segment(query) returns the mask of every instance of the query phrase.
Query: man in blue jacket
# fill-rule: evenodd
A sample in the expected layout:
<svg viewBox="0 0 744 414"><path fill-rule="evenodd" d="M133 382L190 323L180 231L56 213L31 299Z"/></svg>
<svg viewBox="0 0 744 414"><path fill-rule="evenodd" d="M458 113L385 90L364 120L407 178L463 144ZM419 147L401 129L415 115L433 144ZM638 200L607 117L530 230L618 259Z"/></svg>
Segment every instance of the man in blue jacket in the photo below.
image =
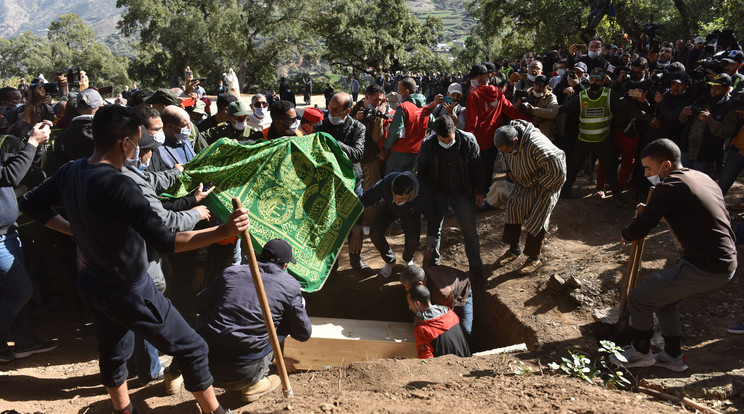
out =
<svg viewBox="0 0 744 414"><path fill-rule="evenodd" d="M281 384L277 375L268 375L270 365L274 357L266 327L263 318L259 300L248 265L240 265L227 268L222 276L214 280L206 289L199 293L196 299L196 309L199 314L197 330L209 345L209 367L214 377L223 388L241 391L243 401L252 402L275 389ZM288 335L299 341L307 341L310 337L312 329L298 282L286 272L289 263L296 264L291 247L284 239L272 239L264 246L258 263L272 316L280 342Z"/></svg>

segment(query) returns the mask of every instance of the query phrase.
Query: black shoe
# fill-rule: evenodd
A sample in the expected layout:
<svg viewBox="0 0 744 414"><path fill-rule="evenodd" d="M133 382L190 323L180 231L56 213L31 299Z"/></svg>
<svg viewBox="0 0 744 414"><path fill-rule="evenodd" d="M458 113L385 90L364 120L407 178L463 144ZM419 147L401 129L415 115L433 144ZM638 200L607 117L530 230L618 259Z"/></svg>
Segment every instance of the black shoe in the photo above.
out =
<svg viewBox="0 0 744 414"><path fill-rule="evenodd" d="M57 341L42 341L38 340L33 344L24 348L15 348L14 350L15 358L18 359L25 358L35 354L45 353L53 350L57 348L59 344Z"/></svg>
<svg viewBox="0 0 744 414"><path fill-rule="evenodd" d="M0 348L0 362L8 362L12 361L16 359L16 357L11 347L10 347L6 345L4 347Z"/></svg>
<svg viewBox="0 0 744 414"><path fill-rule="evenodd" d="M351 267L355 270L360 271L366 273L371 271L371 269L367 264L363 262L361 258L357 259L356 261L353 257L350 261Z"/></svg>

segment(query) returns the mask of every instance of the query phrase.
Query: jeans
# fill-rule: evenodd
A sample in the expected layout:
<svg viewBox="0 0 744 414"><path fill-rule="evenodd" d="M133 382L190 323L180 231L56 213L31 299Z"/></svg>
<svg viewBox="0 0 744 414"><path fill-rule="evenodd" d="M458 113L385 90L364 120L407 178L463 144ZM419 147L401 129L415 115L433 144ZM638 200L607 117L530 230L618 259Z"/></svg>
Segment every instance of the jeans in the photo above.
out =
<svg viewBox="0 0 744 414"><path fill-rule="evenodd" d="M417 157L417 153L404 153L395 151L391 151L386 161L385 170L385 175L389 174L393 172L398 172L413 171L416 161Z"/></svg>
<svg viewBox="0 0 744 414"><path fill-rule="evenodd" d="M387 205L381 204L375 210L375 214L370 227L370 238L383 259L387 263L393 263L397 260L395 254L390 247L385 235L389 226L396 218L400 218L405 236L405 245L403 255L403 261L408 262L413 259L415 251L418 249L420 241L421 223L420 214L413 215L399 216L395 215Z"/></svg>
<svg viewBox="0 0 744 414"><path fill-rule="evenodd" d="M473 292L471 288L470 294L467 299L463 307L454 309L454 311L460 319L460 323L462 328L464 332L469 339L472 331L473 317Z"/></svg>
<svg viewBox="0 0 744 414"><path fill-rule="evenodd" d="M712 177L714 170L714 161L701 161L691 160L683 154L681 156L681 160L684 167L699 171L704 173Z"/></svg>
<svg viewBox="0 0 744 414"><path fill-rule="evenodd" d="M127 379L126 361L131 357L135 343L134 331L162 352L173 356L174 360L180 363L186 389L191 392L206 390L213 382L208 365L208 348L206 343L187 323L170 302L156 288L150 277L146 273L135 280L121 283L114 283L103 280L101 276L86 268L80 272L77 285L81 297L90 307L93 312L99 346L99 362L102 384L107 387L112 388L122 385Z"/></svg>
<svg viewBox="0 0 744 414"><path fill-rule="evenodd" d="M441 236L441 231L444 217L450 206L451 206L458 220L464 241L466 254L469 262L471 274L482 271L482 262L480 252L480 244L477 232L475 218L475 209L473 197L463 194L451 197L435 194L434 198L440 219L439 222L439 233L434 246L434 252L432 258L435 264L439 264L440 253L439 251Z"/></svg>
<svg viewBox="0 0 744 414"><path fill-rule="evenodd" d="M135 341L133 355L134 368L140 380L147 381L157 379L162 369L159 359L158 349L142 338L140 334L135 333ZM164 293L166 288L166 284L159 260L149 262L148 273L151 277L156 288L160 293Z"/></svg>
<svg viewBox="0 0 744 414"><path fill-rule="evenodd" d="M3 291L0 301L0 348L7 346L7 335L12 330L16 347L25 347L33 344L35 340L31 328L31 322L28 304L33 292L32 282L24 266L22 247L17 231L11 231L5 235L0 235L0 287Z"/></svg>
<svg viewBox="0 0 744 414"><path fill-rule="evenodd" d="M218 360L214 358L210 360L210 370L213 374L218 385L223 388L231 390L239 390L253 385L268 375L273 357L273 351L262 358L254 360L242 360L237 358L226 361Z"/></svg>
<svg viewBox="0 0 744 414"><path fill-rule="evenodd" d="M704 271L695 267L684 259L680 259L672 268L656 271L642 283L633 289L628 296L628 308L630 315L630 327L640 331L653 331L653 314L656 313L663 336L678 337L682 335L682 328L678 306L681 300L698 293L724 286L733 277L734 273L715 273Z"/></svg>
<svg viewBox="0 0 744 414"><path fill-rule="evenodd" d="M730 188L733 184L742 170L744 170L744 156L740 155L737 148L733 148L726 152L726 157L721 175L719 181L719 186L721 189L723 195L725 196Z"/></svg>

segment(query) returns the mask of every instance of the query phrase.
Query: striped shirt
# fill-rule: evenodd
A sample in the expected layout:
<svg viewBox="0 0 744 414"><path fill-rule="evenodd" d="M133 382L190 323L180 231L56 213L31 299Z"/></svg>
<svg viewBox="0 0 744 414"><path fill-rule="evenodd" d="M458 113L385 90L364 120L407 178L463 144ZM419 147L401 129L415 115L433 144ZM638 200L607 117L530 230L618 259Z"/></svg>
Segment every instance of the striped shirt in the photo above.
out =
<svg viewBox="0 0 744 414"><path fill-rule="evenodd" d="M531 124L520 120L515 120L510 124L523 133L517 144L515 153L506 155L507 164L514 178L515 185L507 202L506 217L506 222L510 224L523 224L529 234L536 236L543 230L547 231L551 213L557 202L566 177L566 164L564 152L558 148L543 134Z"/></svg>

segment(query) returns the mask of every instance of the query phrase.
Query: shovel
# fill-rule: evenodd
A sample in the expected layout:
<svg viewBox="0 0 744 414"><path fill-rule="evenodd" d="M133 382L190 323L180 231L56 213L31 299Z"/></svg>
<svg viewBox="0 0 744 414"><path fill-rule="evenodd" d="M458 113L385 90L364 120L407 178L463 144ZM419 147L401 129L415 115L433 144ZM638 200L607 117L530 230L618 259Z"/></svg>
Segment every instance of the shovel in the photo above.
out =
<svg viewBox="0 0 744 414"><path fill-rule="evenodd" d="M243 249L247 256L249 265L261 307L262 313L269 337L282 385L283 391L285 397L293 397L293 392L290 384L280 343L276 332L261 276L249 232L248 230L241 233L242 245ZM235 210L242 208L241 201L237 198L231 200Z"/></svg>
<svg viewBox="0 0 744 414"><path fill-rule="evenodd" d="M621 300L619 305L608 309L598 310L593 313L594 319L602 323L610 325L614 325L621 321L626 310L628 296L637 283L637 278L641 263L643 249L645 244L645 236L632 242L627 271L623 278L623 287L621 293ZM649 202L655 187L651 187L649 190L646 203ZM642 212L645 205L638 206L638 213Z"/></svg>

